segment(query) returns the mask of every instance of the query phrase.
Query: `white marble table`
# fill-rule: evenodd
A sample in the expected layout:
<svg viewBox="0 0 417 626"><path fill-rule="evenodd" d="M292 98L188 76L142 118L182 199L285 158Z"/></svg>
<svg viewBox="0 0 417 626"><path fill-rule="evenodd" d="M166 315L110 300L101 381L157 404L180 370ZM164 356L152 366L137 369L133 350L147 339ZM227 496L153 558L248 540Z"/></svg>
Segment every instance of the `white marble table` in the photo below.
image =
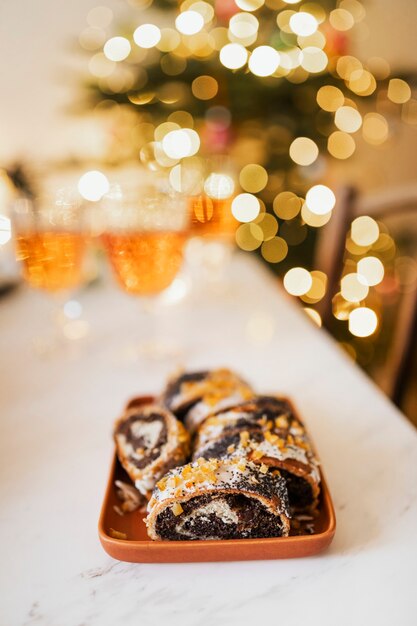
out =
<svg viewBox="0 0 417 626"><path fill-rule="evenodd" d="M236 256L230 270L235 285L224 297L197 289L186 301L170 309L169 323L176 326L186 345L185 364L191 368L224 364L239 369L259 390L287 392L293 396L310 427L320 453L334 499L338 526L333 546L322 556L297 560L193 564L128 564L114 561L104 553L97 539L97 521L112 450L110 435L112 421L130 395L157 390L172 364L127 363L119 358L117 348L145 324L136 303L110 285L92 288L82 296L86 315L94 330L93 341L79 360L39 360L29 350L29 339L44 325L45 306L38 295L23 289L0 302L1 353L0 482L1 512L0 625L97 626L165 624L183 626L239 625L265 622L298 626L302 624L404 626L417 624L417 432L323 332L316 328L281 291L267 271L249 256Z"/></svg>

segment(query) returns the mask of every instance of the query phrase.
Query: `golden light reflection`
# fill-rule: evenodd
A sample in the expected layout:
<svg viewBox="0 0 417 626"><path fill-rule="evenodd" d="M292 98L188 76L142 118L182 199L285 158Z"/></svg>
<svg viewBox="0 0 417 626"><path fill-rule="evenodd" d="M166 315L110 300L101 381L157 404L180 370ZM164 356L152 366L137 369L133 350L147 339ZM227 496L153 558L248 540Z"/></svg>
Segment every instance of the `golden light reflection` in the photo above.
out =
<svg viewBox="0 0 417 626"><path fill-rule="evenodd" d="M329 222L332 216L332 212L331 211L325 214L321 215L312 212L309 208L306 203L304 203L301 210L301 216L303 220L307 225L311 227L318 228L323 226Z"/></svg>
<svg viewBox="0 0 417 626"><path fill-rule="evenodd" d="M139 47L147 49L156 46L159 42L161 38L161 31L156 25L147 23L148 24L143 24L136 28L133 34L133 38L135 42Z"/></svg>
<svg viewBox="0 0 417 626"><path fill-rule="evenodd" d="M265 1L266 0L235 0L235 4L243 11L248 11L250 12L255 11L264 5Z"/></svg>
<svg viewBox="0 0 417 626"><path fill-rule="evenodd" d="M354 335L358 337L367 337L373 334L377 328L378 324L378 318L375 311L367 307L358 307L351 312L349 316L349 331Z"/></svg>
<svg viewBox="0 0 417 626"><path fill-rule="evenodd" d="M328 139L327 148L330 154L334 157L340 159L346 159L350 157L355 150L356 146L354 139L348 134L344 132L340 131L335 131L330 135Z"/></svg>
<svg viewBox="0 0 417 626"><path fill-rule="evenodd" d="M328 62L328 58L325 52L321 49L313 46L310 46L303 49L302 54L301 61L301 65L303 69L311 73L319 73L325 70L327 66Z"/></svg>
<svg viewBox="0 0 417 626"><path fill-rule="evenodd" d="M193 10L188 10L179 14L176 19L175 22L176 29L181 33L185 35L193 35L199 32L204 26L204 19L202 15L198 12Z"/></svg>
<svg viewBox="0 0 417 626"><path fill-rule="evenodd" d="M312 278L309 271L301 267L295 267L286 272L283 281L286 291L292 295L296 296L300 296L306 294L312 286Z"/></svg>
<svg viewBox="0 0 417 626"><path fill-rule="evenodd" d="M368 286L362 282L359 278L358 274L354 273L349 273L344 276L341 281L341 293L344 299L350 302L359 302L365 299L368 294L369 290Z"/></svg>
<svg viewBox="0 0 417 626"><path fill-rule="evenodd" d="M230 69L238 69L244 66L247 61L248 57L248 53L246 49L241 44L235 43L229 43L222 47L220 51L220 62L226 67Z"/></svg>
<svg viewBox="0 0 417 626"><path fill-rule="evenodd" d="M179 33L175 29L171 28L162 28L160 31L160 37L159 41L155 44L160 51L165 52L170 52L176 49L179 45L181 41L181 37Z"/></svg>
<svg viewBox="0 0 417 626"><path fill-rule="evenodd" d="M377 222L372 218L368 216L360 216L353 221L351 225L351 238L358 246L369 246L376 242L379 236L379 228Z"/></svg>
<svg viewBox="0 0 417 626"><path fill-rule="evenodd" d="M349 77L348 82L348 86L351 91L358 95L363 96L368 96L372 94L375 90L377 86L376 81L374 77L369 71L361 69L357 69L352 72Z"/></svg>
<svg viewBox="0 0 417 626"><path fill-rule="evenodd" d="M297 216L301 209L302 205L302 199L292 192L288 191L285 191L278 194L275 198L273 202L273 209L276 215L282 219L286 220L290 220Z"/></svg>
<svg viewBox="0 0 417 626"><path fill-rule="evenodd" d="M91 170L82 175L78 182L78 190L80 194L84 199L95 202L100 200L109 190L110 186L107 177L101 172L97 170Z"/></svg>
<svg viewBox="0 0 417 626"><path fill-rule="evenodd" d="M330 23L334 29L341 31L346 31L350 29L354 26L355 21L353 15L347 10L342 8L338 8L330 12L329 19Z"/></svg>
<svg viewBox="0 0 417 626"><path fill-rule="evenodd" d="M269 213L262 211L262 206L260 213L254 221L261 227L263 234L263 240L267 241L273 238L277 234L279 226L277 220L274 216Z"/></svg>
<svg viewBox="0 0 417 626"><path fill-rule="evenodd" d="M302 300L307 303L312 304L319 302L324 296L326 292L327 286L327 277L325 273L317 270L311 271L312 284L309 290L303 295L301 297Z"/></svg>
<svg viewBox="0 0 417 626"><path fill-rule="evenodd" d="M262 243L262 230L257 224L251 223L246 223L240 225L237 229L235 235L236 242L239 247L243 250L248 251L252 251L260 247Z"/></svg>
<svg viewBox="0 0 417 626"><path fill-rule="evenodd" d="M241 193L236 196L232 201L231 210L233 215L238 221L243 222L249 222L255 219L259 215L260 209L260 204L258 199L253 195L249 193Z"/></svg>
<svg viewBox="0 0 417 626"><path fill-rule="evenodd" d="M217 95L219 87L217 80L212 77L207 75L203 75L198 77L193 81L191 86L193 95L197 98L201 100L208 100L213 98Z"/></svg>
<svg viewBox="0 0 417 626"><path fill-rule="evenodd" d="M326 111L333 112L343 106L345 100L344 95L342 91L336 87L328 85L320 88L317 93L317 102L322 109Z"/></svg>
<svg viewBox="0 0 417 626"><path fill-rule="evenodd" d="M259 22L257 18L250 13L238 13L232 16L229 22L229 34L245 43L249 39L248 43L253 43L254 37L256 38L259 27Z"/></svg>
<svg viewBox="0 0 417 626"><path fill-rule="evenodd" d="M392 102L400 104L407 102L411 96L411 90L409 85L405 81L401 79L394 78L389 81L388 88L387 96Z"/></svg>
<svg viewBox="0 0 417 626"><path fill-rule="evenodd" d="M349 133L353 133L357 131L361 127L362 123L362 119L361 115L358 110L350 106L342 106L336 111L335 116L335 125L342 131Z"/></svg>
<svg viewBox="0 0 417 626"><path fill-rule="evenodd" d="M302 36L308 36L313 34L317 29L318 25L317 21L314 16L309 13L302 11L294 14L290 17L289 24L292 31L296 34Z"/></svg>
<svg viewBox="0 0 417 626"><path fill-rule="evenodd" d="M330 212L334 208L336 201L335 195L331 189L325 185L319 184L320 185L315 185L309 189L306 195L306 204L310 211L318 215L324 215Z"/></svg>
<svg viewBox="0 0 417 626"><path fill-rule="evenodd" d="M297 137L291 144L289 150L289 154L292 160L299 165L306 166L310 165L317 159L319 152L317 145L314 141L306 137Z"/></svg>
<svg viewBox="0 0 417 626"><path fill-rule="evenodd" d="M370 256L359 260L357 267L358 276L360 281L369 286L374 286L378 284L383 280L384 276L384 266L380 259L376 257Z"/></svg>
<svg viewBox="0 0 417 626"><path fill-rule="evenodd" d="M355 309L359 307L359 303L346 301L339 291L332 299L332 306L333 314L335 318L341 321L347 321L351 312Z"/></svg>
<svg viewBox="0 0 417 626"><path fill-rule="evenodd" d="M260 46L255 48L250 56L248 65L251 72L256 75L262 77L270 76L275 72L279 65L280 60L280 56L278 52L270 46Z"/></svg>
<svg viewBox="0 0 417 626"><path fill-rule="evenodd" d="M241 171L239 177L239 181L242 188L247 192L256 193L264 189L267 184L268 180L268 176L267 172L264 167L258 164L247 164Z"/></svg>
<svg viewBox="0 0 417 626"><path fill-rule="evenodd" d="M211 173L205 181L204 186L205 193L211 198L219 200L227 199L233 195L235 186L232 177L225 174L217 173Z"/></svg>
<svg viewBox="0 0 417 626"><path fill-rule="evenodd" d="M105 44L103 50L104 54L109 60L118 62L122 61L128 57L131 50L131 46L129 41L125 37L121 37L117 36L109 39Z"/></svg>
<svg viewBox="0 0 417 626"><path fill-rule="evenodd" d="M320 314L315 310L309 307L304 307L303 309L304 311L308 316L318 327L322 327L322 320Z"/></svg>
<svg viewBox="0 0 417 626"><path fill-rule="evenodd" d="M162 141L162 147L169 158L176 159L180 159L186 157L192 156L198 152L200 145L200 139L198 133L192 129L182 129L171 131L165 135Z"/></svg>
<svg viewBox="0 0 417 626"><path fill-rule="evenodd" d="M288 253L288 245L284 238L279 237L275 236L267 240L262 243L261 252L263 257L267 262L272 263L278 263L285 259Z"/></svg>

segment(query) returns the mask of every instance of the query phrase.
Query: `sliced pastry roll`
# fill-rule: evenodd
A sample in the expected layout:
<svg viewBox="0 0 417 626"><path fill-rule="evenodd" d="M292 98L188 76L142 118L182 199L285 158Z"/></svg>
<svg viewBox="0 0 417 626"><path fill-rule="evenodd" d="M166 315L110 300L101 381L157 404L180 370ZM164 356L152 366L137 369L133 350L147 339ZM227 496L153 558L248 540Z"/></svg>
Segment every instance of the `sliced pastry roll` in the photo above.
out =
<svg viewBox="0 0 417 626"><path fill-rule="evenodd" d="M278 470L286 480L290 505L295 511L312 511L317 507L320 488L320 477L319 464L306 429L294 414L290 406L286 401L272 397L261 396L223 413L219 413L205 422L200 429L194 455L205 458L244 457L256 463ZM217 426L212 420L218 420ZM234 412L236 419L232 419Z"/></svg>
<svg viewBox="0 0 417 626"><path fill-rule="evenodd" d="M157 481L171 468L184 463L189 453L189 434L181 423L166 409L154 404L149 404L128 409L116 423L114 430L114 437L119 460L138 490L148 498Z"/></svg>
<svg viewBox="0 0 417 626"><path fill-rule="evenodd" d="M256 432L260 432L266 428L268 422L273 420L279 415L289 415L291 411L291 407L285 399L281 399L270 396L256 396L247 401L228 408L219 410L213 415L209 417L202 423L197 432L194 447L193 458L197 458L201 456L206 457L205 450L207 446L210 448L218 441L223 440L226 435L232 435L240 432L244 430L251 433Z"/></svg>
<svg viewBox="0 0 417 626"><path fill-rule="evenodd" d="M157 483L148 507L146 522L149 536L155 540L198 540L250 538L287 536L290 528L288 499L285 481L277 472L270 471L244 459L214 459L209 461L202 459L171 471Z"/></svg>
<svg viewBox="0 0 417 626"><path fill-rule="evenodd" d="M186 426L191 432L195 431L205 418L218 410L231 406L248 399L253 396L253 391L249 385L233 372L227 369L217 369L215 370L184 373L171 379L161 397L161 402L179 418L184 422Z"/></svg>

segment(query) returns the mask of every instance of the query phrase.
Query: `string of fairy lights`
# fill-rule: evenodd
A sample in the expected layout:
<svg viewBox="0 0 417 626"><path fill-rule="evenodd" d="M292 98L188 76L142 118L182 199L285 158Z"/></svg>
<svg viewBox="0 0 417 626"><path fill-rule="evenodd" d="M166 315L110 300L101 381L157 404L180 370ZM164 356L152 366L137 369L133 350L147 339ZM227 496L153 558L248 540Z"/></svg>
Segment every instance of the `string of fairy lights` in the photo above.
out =
<svg viewBox="0 0 417 626"><path fill-rule="evenodd" d="M226 3L185 0L179 4L171 3L170 21L162 26L146 20L147 13L137 14L138 25L129 33L117 34L108 38L106 29L113 18L107 7L96 7L87 16L88 26L80 35L80 45L94 53L89 62L89 70L98 82L104 100L112 95L126 94L129 103L142 110L159 101L175 108L161 123L148 115L142 123L139 154L142 162L152 169L167 169L170 183L175 190L193 195L202 193L214 200L230 200L231 213L239 223L235 235L237 246L246 251L258 250L267 263L278 264L287 258L290 246L302 244L308 228L319 229L328 223L336 206L336 194L321 180L325 171L321 163L325 153L338 160L348 159L356 150L355 134L361 133L366 143L379 146L389 138L389 120L378 110L361 113L359 101L378 92L378 98L404 108L412 99L410 85L401 78L391 77L388 63L382 58L369 59L366 64L345 52L347 32L365 19L365 7L357 0L340 0L329 12L319 3L296 0L236 0ZM244 163L236 178L223 171L207 172L204 163L204 138L211 115L216 108L217 121L226 131L232 121L226 104L218 106L217 99L225 74L213 72L213 58L219 67L264 81L288 81L296 87L319 75L325 75L329 80L316 89L315 98L318 108L316 122L321 123L320 115L327 116L324 144L304 135L286 137L290 165L302 181L305 191L302 195L288 184L291 178L284 179L268 166L267 157ZM345 260L339 291L332 300L335 319L347 321L350 334L360 338L372 336L380 326L380 312L367 303L373 289L384 280L386 253L394 244L387 233L381 232L378 222L367 215L354 219L347 237ZM326 294L327 276L321 271L292 266L283 276L284 289L306 303L305 311L319 326L322 320L314 307ZM190 84L192 97L206 104L204 125L196 114L179 108L185 99L183 83L167 80L181 76L192 58L208 69L193 79ZM146 77L146 68L158 58L166 83L157 88ZM135 9L150 9L151 1L131 1ZM132 67L142 68L138 81Z"/></svg>

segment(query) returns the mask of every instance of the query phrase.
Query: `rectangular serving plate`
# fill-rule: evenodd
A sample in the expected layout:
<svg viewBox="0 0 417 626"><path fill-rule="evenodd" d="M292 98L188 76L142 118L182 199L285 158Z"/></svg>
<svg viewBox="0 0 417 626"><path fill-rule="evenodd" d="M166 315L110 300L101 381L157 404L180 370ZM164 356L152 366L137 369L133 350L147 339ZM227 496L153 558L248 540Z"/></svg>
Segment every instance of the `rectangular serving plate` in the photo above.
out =
<svg viewBox="0 0 417 626"><path fill-rule="evenodd" d="M295 536L271 538L194 541L153 541L148 537L144 521L145 513L137 511L120 516L114 509L115 505L121 505L116 495L115 480L131 482L114 454L98 525L99 537L104 550L113 558L121 561L143 563L167 563L259 560L295 558L315 555L325 550L330 544L334 536L336 527L335 514L329 490L322 472L321 475L321 491L318 517L314 521L315 533ZM149 396L141 396L130 401L128 407L139 406L153 399ZM112 536L112 530L125 534L127 539L117 539Z"/></svg>

